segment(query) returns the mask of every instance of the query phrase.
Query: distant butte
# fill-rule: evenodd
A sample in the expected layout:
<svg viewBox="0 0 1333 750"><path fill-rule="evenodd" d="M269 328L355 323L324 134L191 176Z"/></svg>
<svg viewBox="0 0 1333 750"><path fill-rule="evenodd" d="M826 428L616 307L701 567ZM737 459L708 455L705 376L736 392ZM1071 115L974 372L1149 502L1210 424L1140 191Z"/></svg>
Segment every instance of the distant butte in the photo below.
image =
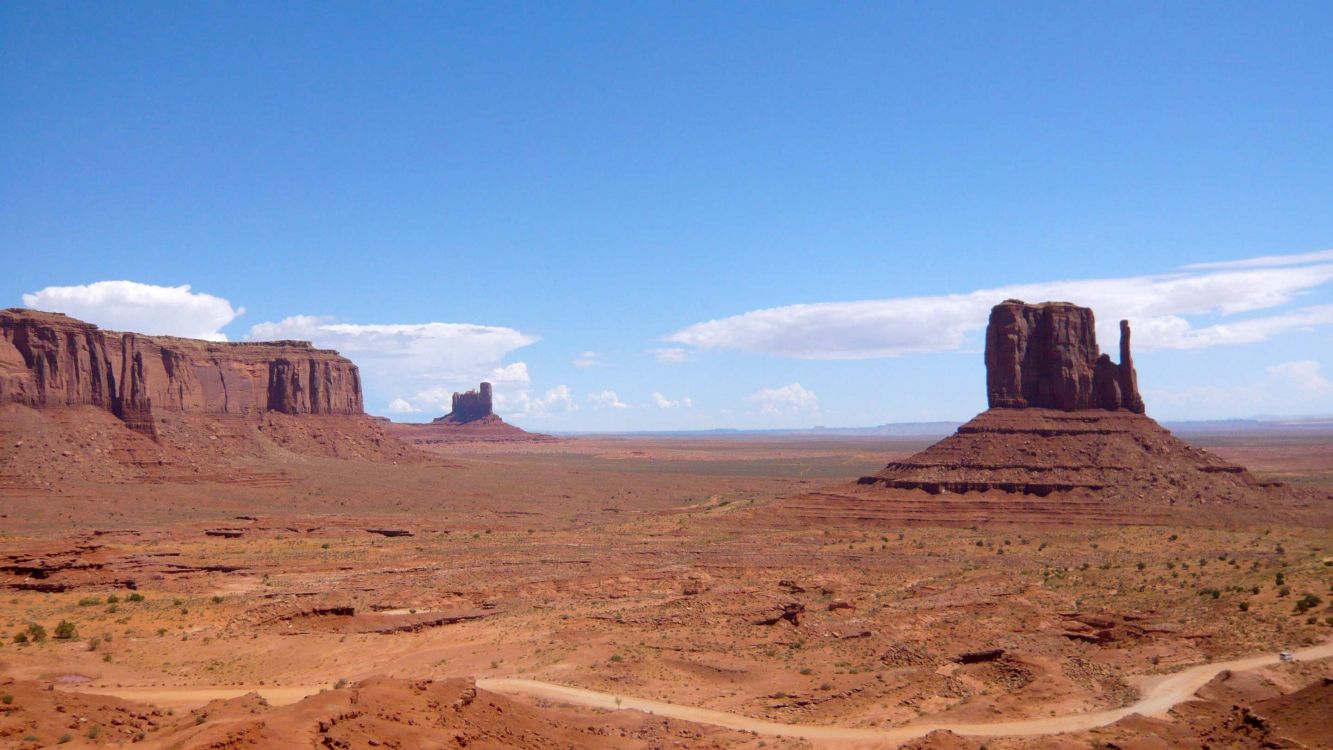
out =
<svg viewBox="0 0 1333 750"><path fill-rule="evenodd" d="M426 424L396 423L391 426L391 431L402 440L423 447L434 445L464 442L508 442L554 440L550 436L536 433L530 433L506 422L493 411L493 384L483 381L477 390L452 393L451 412Z"/></svg>
<svg viewBox="0 0 1333 750"><path fill-rule="evenodd" d="M232 343L108 331L62 314L13 308L0 311L0 403L16 403L35 408L91 406L111 412L131 429L152 439L158 439L157 414L174 412L216 415L257 416L271 411L292 415L363 415L358 367L335 351L316 349L307 341L288 341Z"/></svg>
<svg viewBox="0 0 1333 750"><path fill-rule="evenodd" d="M1002 522L1047 523L1096 522L1134 524L1186 520L1209 522L1236 512L1269 512L1302 508L1307 501L1282 483L1260 481L1239 466L1184 443L1146 415L1131 354L1129 322L1120 321L1119 364L1098 350L1093 310L1065 302L1034 304L1009 299L993 308L987 327L985 361L989 409L958 428L953 435L844 489L797 497L787 504L798 518L896 523L953 523Z"/></svg>
<svg viewBox="0 0 1333 750"><path fill-rule="evenodd" d="M305 341L218 342L108 330L62 314L14 308L0 311L0 437L17 436L7 447L0 485L37 486L44 482L77 478L129 481L185 476L231 480L241 476L235 466L281 448L296 454L405 462L425 460L424 455L387 435L383 427L363 412L360 376L356 365L335 351L320 349Z"/></svg>

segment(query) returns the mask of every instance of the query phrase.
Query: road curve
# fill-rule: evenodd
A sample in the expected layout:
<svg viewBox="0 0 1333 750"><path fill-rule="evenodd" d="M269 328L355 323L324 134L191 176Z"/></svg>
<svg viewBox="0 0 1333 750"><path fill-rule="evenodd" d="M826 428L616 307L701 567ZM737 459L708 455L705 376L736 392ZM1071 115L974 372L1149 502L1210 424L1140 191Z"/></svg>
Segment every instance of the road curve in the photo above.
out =
<svg viewBox="0 0 1333 750"><path fill-rule="evenodd" d="M1224 670L1247 671L1277 663L1280 657L1271 653L1194 666L1173 674L1157 677L1144 686L1143 695L1136 703L1117 709L1044 718L984 723L927 722L885 729L787 724L709 709L612 694L534 680L515 678L480 678L475 681L479 688L507 694L516 694L596 708L638 710L661 716L762 734L806 739L826 744L897 744L942 728L961 735L986 737L1053 734L1080 731L1110 724L1132 714L1161 715L1179 703L1190 699L1198 689ZM101 694L163 706L195 708L212 700L230 698L256 691L273 705L291 704L328 686L310 685L304 686L214 687L114 687L62 686L63 690ZM1333 657L1333 641L1292 652L1298 660L1314 660Z"/></svg>
<svg viewBox="0 0 1333 750"><path fill-rule="evenodd" d="M1143 697L1132 705L1110 710L1045 718L983 723L929 722L884 729L786 724L726 712L618 695L532 680L512 678L485 678L476 680L478 687L500 693L517 694L605 709L634 709L661 716L702 723L743 731L832 743L900 743L942 728L961 735L990 737L1053 734L1085 730L1110 724L1132 714L1161 715L1178 703L1188 700L1204 685L1223 670L1246 671L1278 663L1278 654L1264 654L1233 660L1199 665L1154 680L1145 687ZM1293 652L1298 660L1312 660L1333 657L1333 641Z"/></svg>

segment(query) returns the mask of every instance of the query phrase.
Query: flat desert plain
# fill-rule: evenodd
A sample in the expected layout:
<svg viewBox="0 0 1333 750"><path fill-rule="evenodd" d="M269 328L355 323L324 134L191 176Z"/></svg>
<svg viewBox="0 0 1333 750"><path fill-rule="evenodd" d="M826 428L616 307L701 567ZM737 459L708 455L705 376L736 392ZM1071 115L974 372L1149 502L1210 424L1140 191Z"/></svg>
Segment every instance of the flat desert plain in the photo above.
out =
<svg viewBox="0 0 1333 750"><path fill-rule="evenodd" d="M227 473L97 481L78 471L78 442L44 446L71 468L58 476L8 461L0 520L0 746L282 747L863 747L1006 748L1331 746L1333 533L1325 522L1104 524L1063 515L1047 523L929 519L891 525L812 513L810 498L922 449L931 439L719 435L570 437L554 441L441 444L397 462L299 455L267 441L261 455L239 456ZM1184 435L1193 444L1327 499L1333 494L1333 433ZM12 459L14 442L45 440L34 424L3 436Z"/></svg>

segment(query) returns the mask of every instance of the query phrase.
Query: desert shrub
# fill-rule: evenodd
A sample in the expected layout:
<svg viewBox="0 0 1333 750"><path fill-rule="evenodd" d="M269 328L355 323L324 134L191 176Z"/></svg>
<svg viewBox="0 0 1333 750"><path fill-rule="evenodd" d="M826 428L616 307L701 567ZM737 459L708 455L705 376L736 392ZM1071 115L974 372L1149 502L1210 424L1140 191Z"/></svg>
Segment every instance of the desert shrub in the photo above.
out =
<svg viewBox="0 0 1333 750"><path fill-rule="evenodd" d="M219 604L224 601L224 597L219 595L212 596L212 602L215 604Z"/></svg>
<svg viewBox="0 0 1333 750"><path fill-rule="evenodd" d="M1210 587L1207 587L1199 590L1198 594L1202 596L1210 596L1215 599L1219 598L1221 593L1219 589Z"/></svg>
<svg viewBox="0 0 1333 750"><path fill-rule="evenodd" d="M101 605L102 601L98 598L89 597L83 598L78 601L78 606L84 607Z"/></svg>
<svg viewBox="0 0 1333 750"><path fill-rule="evenodd" d="M1250 603L1243 601L1238 604L1239 610L1243 612L1248 612L1250 608Z"/></svg>
<svg viewBox="0 0 1333 750"><path fill-rule="evenodd" d="M1290 593L1290 588L1287 586L1282 586L1278 591L1278 597L1287 597Z"/></svg>
<svg viewBox="0 0 1333 750"><path fill-rule="evenodd" d="M87 730L86 736L90 739L95 739L101 734L101 729L99 725L94 725Z"/></svg>
<svg viewBox="0 0 1333 750"><path fill-rule="evenodd" d="M7 705L11 705L15 699L12 694L4 693L6 694L0 695L0 704Z"/></svg>
<svg viewBox="0 0 1333 750"><path fill-rule="evenodd" d="M120 600L118 596L114 594L111 595L106 598L106 602L109 604L117 604Z"/></svg>
<svg viewBox="0 0 1333 750"><path fill-rule="evenodd" d="M1322 601L1320 597L1311 593L1307 593L1295 602L1294 611L1302 614L1311 609L1319 605Z"/></svg>
<svg viewBox="0 0 1333 750"><path fill-rule="evenodd" d="M28 626L26 633L33 642L44 642L47 637L47 631L43 626L37 623L33 623Z"/></svg>
<svg viewBox="0 0 1333 750"><path fill-rule="evenodd" d="M57 744L65 744L69 742L73 739L72 735L68 734L64 734L57 739Z"/></svg>
<svg viewBox="0 0 1333 750"><path fill-rule="evenodd" d="M348 687L349 681L345 678L341 678L334 683L334 689L342 689Z"/></svg>
<svg viewBox="0 0 1333 750"><path fill-rule="evenodd" d="M1282 586L1285 582L1284 572L1278 571L1275 575L1275 585Z"/></svg>
<svg viewBox="0 0 1333 750"><path fill-rule="evenodd" d="M62 619L57 625L54 630L54 638L62 640L69 640L77 637L77 633L76 626L71 622Z"/></svg>
<svg viewBox="0 0 1333 750"><path fill-rule="evenodd" d="M26 632L20 631L13 636L13 641L19 644L23 644L29 642L29 638Z"/></svg>
<svg viewBox="0 0 1333 750"><path fill-rule="evenodd" d="M144 602L144 596L138 592L134 592L127 597L127 601L132 602Z"/></svg>
<svg viewBox="0 0 1333 750"><path fill-rule="evenodd" d="M623 658L620 654L615 654L610 657L609 661L617 663L623 662Z"/></svg>

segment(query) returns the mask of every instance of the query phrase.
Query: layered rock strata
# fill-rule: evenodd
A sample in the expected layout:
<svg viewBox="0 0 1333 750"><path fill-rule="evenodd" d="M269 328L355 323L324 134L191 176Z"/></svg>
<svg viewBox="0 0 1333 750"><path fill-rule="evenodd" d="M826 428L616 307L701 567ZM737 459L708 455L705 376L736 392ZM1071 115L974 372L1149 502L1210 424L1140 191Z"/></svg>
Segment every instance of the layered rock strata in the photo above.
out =
<svg viewBox="0 0 1333 750"><path fill-rule="evenodd" d="M1091 309L1063 302L1028 304L1018 300L1008 300L992 308L987 330L985 359L989 405L993 408L1049 408L1069 411L1085 409L1125 410L1142 414L1146 410L1138 389L1130 349L1130 331L1128 321L1120 322L1120 364L1113 363L1108 355L1100 353L1096 339L1094 314Z"/></svg>
<svg viewBox="0 0 1333 750"><path fill-rule="evenodd" d="M1067 303L1027 304L1011 299L993 308L986 338L987 387L991 408L960 427L953 435L846 488L794 497L786 503L787 517L802 523L843 520L858 523L1153 523L1178 520L1183 512L1201 523L1235 510L1300 509L1305 501L1283 484L1258 480L1241 467L1182 442L1145 414L1130 350L1130 325L1122 321L1119 365L1097 349L1093 311Z"/></svg>
<svg viewBox="0 0 1333 750"><path fill-rule="evenodd" d="M111 411L133 430L156 438L155 413L176 412L222 415L261 415L269 411L293 415L363 415L360 378L356 365L333 351L316 349L308 342L227 343L109 331L64 315L20 309L0 310L0 403L16 403L37 408L91 406Z"/></svg>

